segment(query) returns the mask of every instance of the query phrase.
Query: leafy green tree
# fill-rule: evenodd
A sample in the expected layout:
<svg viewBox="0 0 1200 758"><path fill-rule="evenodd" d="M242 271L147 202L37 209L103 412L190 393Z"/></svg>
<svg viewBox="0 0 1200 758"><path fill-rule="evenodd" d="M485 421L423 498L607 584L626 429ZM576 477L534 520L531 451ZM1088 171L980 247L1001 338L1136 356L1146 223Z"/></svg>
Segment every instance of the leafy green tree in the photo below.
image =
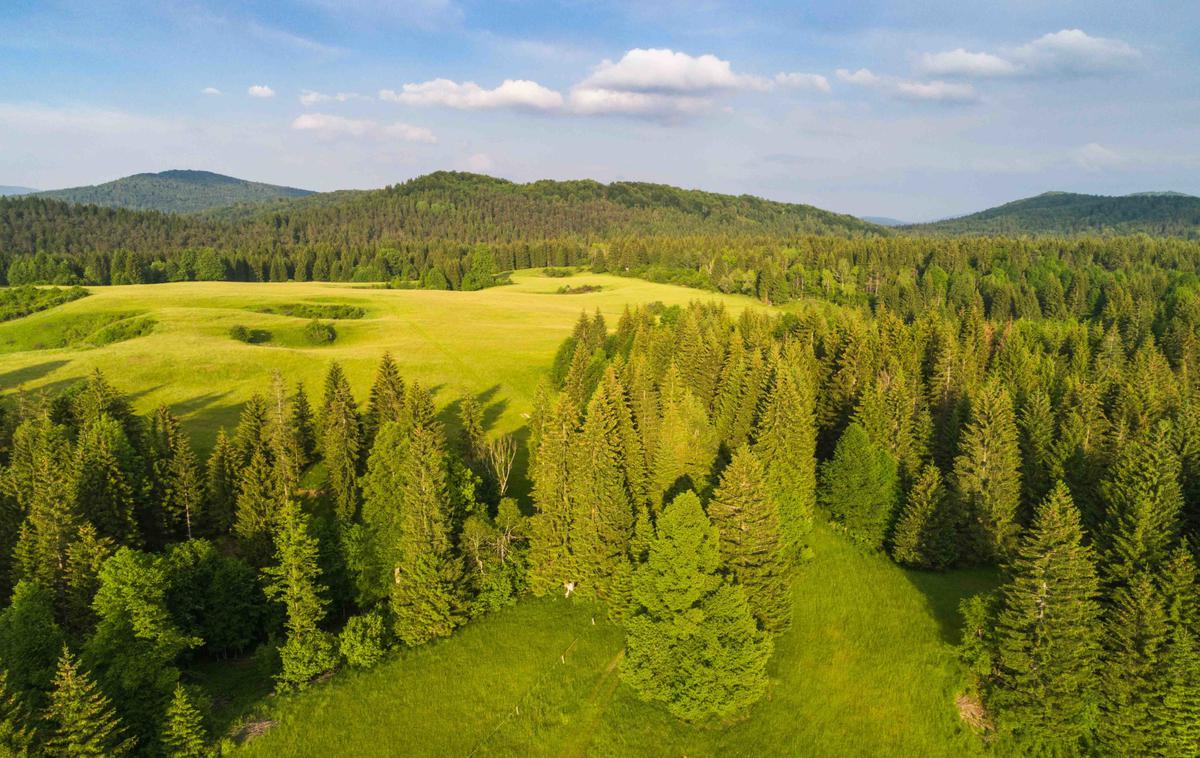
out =
<svg viewBox="0 0 1200 758"><path fill-rule="evenodd" d="M166 754L170 758L205 758L213 753L208 744L208 738L201 713L182 684L177 684L167 711L161 741Z"/></svg>
<svg viewBox="0 0 1200 758"><path fill-rule="evenodd" d="M1065 485L1059 482L1038 509L1033 524L1019 546L1012 565L1012 577L1002 590L1003 604L997 621L998 657L998 678L987 702L997 708L1001 724L1018 735L1024 745L1049 754L1071 754L1080 751L1095 722L1097 699L1097 676L1100 664L1100 625L1099 584L1092 549L1085 544L1080 517Z"/></svg>
<svg viewBox="0 0 1200 758"><path fill-rule="evenodd" d="M94 756L98 758L117 758L131 753L136 744L136 738L128 737L109 700L64 646L59 660L48 707L45 714L48 733L44 748L46 754L58 756Z"/></svg>
<svg viewBox="0 0 1200 758"><path fill-rule="evenodd" d="M838 442L833 457L822 465L821 502L855 541L868 548L879 549L883 547L899 496L897 464L891 454L868 438L866 432L855 422L846 428Z"/></svg>
<svg viewBox="0 0 1200 758"><path fill-rule="evenodd" d="M674 716L690 721L726 718L744 711L764 695L767 683L765 669L773 647L771 640L758 629L740 586L725 582L720 575L719 537L693 492L679 494L661 513L646 562L636 569L633 584L634 609L625 621L627 654L621 665L621 676L643 699L663 703Z"/></svg>
<svg viewBox="0 0 1200 758"><path fill-rule="evenodd" d="M478 615L512 604L527 586L527 567L528 519L521 513L519 504L511 498L503 498L498 505L495 518L489 518L486 513L473 514L466 519L460 537L460 544L467 566L467 579L471 589L471 615Z"/></svg>
<svg viewBox="0 0 1200 758"><path fill-rule="evenodd" d="M339 648L341 655L350 666L358 668L370 668L380 661L387 652L388 642L388 632L383 614L378 611L370 611L349 618L339 637Z"/></svg>
<svg viewBox="0 0 1200 758"><path fill-rule="evenodd" d="M233 524L239 488L239 480L240 468L234 446L222 429L218 431L214 446L207 463L206 471L204 515L208 532L214 535L226 534Z"/></svg>
<svg viewBox="0 0 1200 758"><path fill-rule="evenodd" d="M1011 401L1007 392L997 381L985 385L973 400L971 407L971 420L964 433L954 471L957 494L961 502L970 548L962 557L984 562L1000 560L1012 554L1019 526L1017 520L1021 492L1020 471L1021 464L1017 430Z"/></svg>
<svg viewBox="0 0 1200 758"><path fill-rule="evenodd" d="M782 533L779 506L769 493L762 464L746 446L737 451L723 474L707 511L719 533L719 542L722 561L745 592L751 611L763 629L776 635L790 625L792 609L789 564Z"/></svg>
<svg viewBox="0 0 1200 758"><path fill-rule="evenodd" d="M308 517L293 498L282 503L278 516L278 525L275 531L276 563L264 569L265 591L268 597L283 604L286 611L287 640L280 650L282 670L276 678L280 690L304 689L313 678L336 665L337 657L331 636L320 628L328 604L318 562L319 548L317 540L310 533Z"/></svg>
<svg viewBox="0 0 1200 758"><path fill-rule="evenodd" d="M926 465L908 492L907 499L896 523L891 540L891 555L899 563L916 568L943 569L954 562L956 555L956 528L939 468L932 463Z"/></svg>

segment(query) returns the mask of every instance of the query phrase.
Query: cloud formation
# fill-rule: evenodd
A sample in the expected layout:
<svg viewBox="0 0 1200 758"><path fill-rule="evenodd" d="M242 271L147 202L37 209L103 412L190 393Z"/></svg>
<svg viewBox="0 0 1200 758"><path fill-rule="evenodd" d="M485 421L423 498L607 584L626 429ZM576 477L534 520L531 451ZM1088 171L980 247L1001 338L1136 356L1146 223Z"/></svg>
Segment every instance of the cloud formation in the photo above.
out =
<svg viewBox="0 0 1200 758"><path fill-rule="evenodd" d="M878 75L866 68L861 68L855 71L840 68L835 72L840 81L853 85L874 89L902 99L913 101L950 104L962 104L974 102L979 98L973 86L966 83L936 80L928 81L912 80L889 76Z"/></svg>
<svg viewBox="0 0 1200 758"><path fill-rule="evenodd" d="M962 48L946 52L923 54L918 63L918 69L924 74L933 76L968 77L984 77L1007 76L1017 73L1018 69L1015 63L990 53L968 51Z"/></svg>
<svg viewBox="0 0 1200 758"><path fill-rule="evenodd" d="M940 53L927 53L918 58L917 69L926 75L967 78L1026 76L1031 77L1061 77L1110 75L1130 70L1141 63L1142 53L1124 41L1091 36L1078 29L1066 29L1046 34L1028 43L1012 48L1003 49L996 53L968 51L962 48Z"/></svg>
<svg viewBox="0 0 1200 758"><path fill-rule="evenodd" d="M325 138L367 138L381 140L397 140L407 142L433 144L437 142L435 135L428 129L399 122L383 124L370 120L351 119L325 113L311 113L298 116L291 125L294 130L311 132Z"/></svg>
<svg viewBox="0 0 1200 758"><path fill-rule="evenodd" d="M220 90L214 87L210 86L202 89L201 94L208 96L218 96L222 94Z"/></svg>
<svg viewBox="0 0 1200 758"><path fill-rule="evenodd" d="M471 81L460 83L446 79L436 79L421 83L404 84L400 92L388 89L379 91L379 99L408 105L427 106L441 106L464 110L507 109L542 111L559 110L563 105L564 99L560 93L529 80L506 80L494 89L486 89Z"/></svg>
<svg viewBox="0 0 1200 758"><path fill-rule="evenodd" d="M794 72L790 73L780 72L774 78L775 83L782 86L798 89L818 91L829 94L832 90L828 80L824 75Z"/></svg>
<svg viewBox="0 0 1200 758"><path fill-rule="evenodd" d="M766 90L770 83L759 77L735 74L730 63L710 54L695 56L667 49L646 49L636 48L629 50L617 63L607 59L600 63L586 79L577 86L583 89L669 94L709 93L720 90L741 89Z"/></svg>
<svg viewBox="0 0 1200 758"><path fill-rule="evenodd" d="M334 94L326 94L310 90L303 90L299 98L300 103L304 106L309 107L326 102L347 102L353 100L367 100L371 98L357 93L347 92L341 92Z"/></svg>
<svg viewBox="0 0 1200 758"><path fill-rule="evenodd" d="M253 97L260 98L270 98L274 97L276 93L271 87L264 85L253 85L248 88L248 94Z"/></svg>

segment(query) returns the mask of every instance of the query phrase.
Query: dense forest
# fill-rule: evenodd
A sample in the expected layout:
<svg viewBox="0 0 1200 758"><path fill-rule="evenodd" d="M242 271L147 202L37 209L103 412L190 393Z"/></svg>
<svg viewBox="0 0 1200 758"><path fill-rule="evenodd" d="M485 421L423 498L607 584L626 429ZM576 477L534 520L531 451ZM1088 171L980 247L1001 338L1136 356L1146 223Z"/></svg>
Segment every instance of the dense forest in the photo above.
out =
<svg viewBox="0 0 1200 758"><path fill-rule="evenodd" d="M20 397L0 425L0 584L10 599L0 618L0 741L19 753L201 755L212 742L204 694L185 673L198 662L249 653L273 672L280 691L299 689L340 665L371 667L393 648L422 645L531 592L600 601L627 636L620 676L641 697L692 723L724 723L744 716L766 692L773 641L795 612L788 591L815 523L828 524L860 547L921 571L996 565L1006 578L1000 589L965 603L962 646L979 730L1018 753L1194 756L1200 736L1200 648L1194 632L1200 607L1194 549L1200 536L1200 289L1195 243L1140 238L1036 241L811 240L807 249L737 248L738 238L649 242L630 237L610 241L599 261L651 277L704 277L692 284L720 288L740 270L766 300L806 297L777 317L746 310L738 319L713 304L628 309L615 325L585 312L555 358L528 421L529 470L518 469L518 439L487 434L479 404L469 395L458 402L458 433L448 434L426 389L406 380L385 355L367 398L355 397L336 362L316 399L276 374L202 463L168 409L139 417L114 383L100 374L58 395ZM532 484L529 500L513 498L517 478Z"/></svg>
<svg viewBox="0 0 1200 758"><path fill-rule="evenodd" d="M182 170L170 170L157 173L137 174L101 184L40 192L37 196L77 204L138 210L152 210L177 213L193 213L234 206L259 204L275 200L303 197L314 193L307 190L248 181L206 171Z"/></svg>

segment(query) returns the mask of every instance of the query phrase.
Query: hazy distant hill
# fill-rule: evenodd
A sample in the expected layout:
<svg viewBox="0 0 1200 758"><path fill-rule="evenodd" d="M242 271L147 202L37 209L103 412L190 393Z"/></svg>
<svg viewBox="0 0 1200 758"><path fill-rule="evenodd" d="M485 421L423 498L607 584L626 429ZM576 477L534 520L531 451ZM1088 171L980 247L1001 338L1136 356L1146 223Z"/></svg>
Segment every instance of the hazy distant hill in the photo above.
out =
<svg viewBox="0 0 1200 758"><path fill-rule="evenodd" d="M888 217L870 216L859 216L860 219L869 223L887 227L894 227L907 226L909 222L904 221Z"/></svg>
<svg viewBox="0 0 1200 758"><path fill-rule="evenodd" d="M1083 233L1114 234L1144 233L1153 235L1200 238L1200 198L1176 192L1146 192L1123 196L1106 196L1056 192L1048 192L1037 196L1016 201L969 215L931 223L906 226L905 231L921 234L1066 235Z"/></svg>
<svg viewBox="0 0 1200 758"><path fill-rule="evenodd" d="M182 213L200 212L227 206L267 202L287 198L300 198L314 193L307 190L249 181L205 171L171 170L158 173L137 174L102 184L41 192L37 196L79 204L91 204L100 206Z"/></svg>
<svg viewBox="0 0 1200 758"><path fill-rule="evenodd" d="M28 187L0 185L0 196L11 196L24 195L36 192L37 190Z"/></svg>

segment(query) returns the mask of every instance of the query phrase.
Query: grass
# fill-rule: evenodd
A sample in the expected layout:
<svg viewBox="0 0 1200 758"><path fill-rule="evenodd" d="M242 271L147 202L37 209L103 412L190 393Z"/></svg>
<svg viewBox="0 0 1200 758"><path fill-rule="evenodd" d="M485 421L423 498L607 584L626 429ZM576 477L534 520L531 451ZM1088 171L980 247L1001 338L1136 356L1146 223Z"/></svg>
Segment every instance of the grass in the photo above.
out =
<svg viewBox="0 0 1200 758"><path fill-rule="evenodd" d="M467 626L448 640L401 653L367 672L346 672L304 694L274 699L262 715L279 723L243 747L246 756L305 755L582 755L743 756L772 755L847 756L964 756L982 753L981 742L960 724L953 701L964 685L950 647L958 632L954 610L962 596L991 587L996 578L987 571L959 571L941 575L906 572L881 556L863 554L822 527L811 536L815 557L801 569L795 583L795 617L791 629L779 638L771 666L772 690L746 720L721 728L687 726L658 708L643 703L618 679L623 637L620 628L604 620L602 610L556 598L531 599Z"/></svg>

